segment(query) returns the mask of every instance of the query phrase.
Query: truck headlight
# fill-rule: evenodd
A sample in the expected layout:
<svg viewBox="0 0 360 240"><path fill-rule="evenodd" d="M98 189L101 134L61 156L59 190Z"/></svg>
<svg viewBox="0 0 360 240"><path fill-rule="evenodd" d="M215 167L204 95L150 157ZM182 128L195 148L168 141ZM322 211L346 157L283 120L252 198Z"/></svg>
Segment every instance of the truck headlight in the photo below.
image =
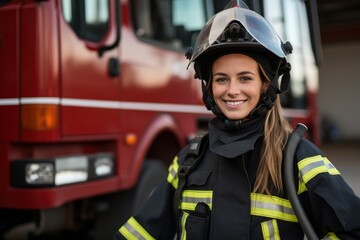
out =
<svg viewBox="0 0 360 240"><path fill-rule="evenodd" d="M83 182L87 180L88 178L88 158L84 156L75 156L73 157L59 158L55 159L55 185L61 185L79 182Z"/></svg>
<svg viewBox="0 0 360 240"><path fill-rule="evenodd" d="M54 182L54 165L51 163L31 163L25 165L25 175L26 183L31 184L53 184Z"/></svg>
<svg viewBox="0 0 360 240"><path fill-rule="evenodd" d="M86 156L70 156L51 159L39 160L31 159L11 161L11 181L13 186L20 187L48 187L59 186L69 184L85 182L91 180L102 178L114 175L114 155L110 153L100 153Z"/></svg>
<svg viewBox="0 0 360 240"><path fill-rule="evenodd" d="M97 176L104 176L109 175L112 173L113 169L113 163L112 159L108 156L98 156L100 157L96 158L94 164L95 172Z"/></svg>

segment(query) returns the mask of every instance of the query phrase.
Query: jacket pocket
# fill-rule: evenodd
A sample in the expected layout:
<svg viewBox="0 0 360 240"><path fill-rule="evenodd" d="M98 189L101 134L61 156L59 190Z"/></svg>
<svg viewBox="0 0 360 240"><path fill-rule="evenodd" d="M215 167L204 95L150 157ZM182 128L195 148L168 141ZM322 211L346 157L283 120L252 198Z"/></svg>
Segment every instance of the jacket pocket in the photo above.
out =
<svg viewBox="0 0 360 240"><path fill-rule="evenodd" d="M181 212L180 225L180 239L193 240L197 240L208 239L208 235L210 223L210 218L212 206L213 191L209 190L208 181L212 171L204 170L199 170L201 171L196 171L190 174L187 179L184 190L182 192L181 197L180 208Z"/></svg>
<svg viewBox="0 0 360 240"><path fill-rule="evenodd" d="M208 235L210 223L210 210L209 205L203 202L199 202L196 206L194 211L189 211L183 212L182 218L181 221L181 234L180 239L183 240L183 239L190 240L203 240L208 239Z"/></svg>

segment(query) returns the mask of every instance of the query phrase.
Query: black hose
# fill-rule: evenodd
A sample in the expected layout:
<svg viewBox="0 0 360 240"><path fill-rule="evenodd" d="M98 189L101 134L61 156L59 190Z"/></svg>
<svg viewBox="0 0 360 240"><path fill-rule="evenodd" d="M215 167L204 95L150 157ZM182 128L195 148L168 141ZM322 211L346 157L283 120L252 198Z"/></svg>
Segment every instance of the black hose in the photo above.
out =
<svg viewBox="0 0 360 240"><path fill-rule="evenodd" d="M303 134L307 131L307 127L302 124L298 124L293 132L290 136L287 144L285 149L284 168L284 173L285 185L288 196L293 209L296 216L304 232L304 233L308 240L317 240L319 239L310 222L300 202L295 188L294 179L294 158L297 146L302 138Z"/></svg>

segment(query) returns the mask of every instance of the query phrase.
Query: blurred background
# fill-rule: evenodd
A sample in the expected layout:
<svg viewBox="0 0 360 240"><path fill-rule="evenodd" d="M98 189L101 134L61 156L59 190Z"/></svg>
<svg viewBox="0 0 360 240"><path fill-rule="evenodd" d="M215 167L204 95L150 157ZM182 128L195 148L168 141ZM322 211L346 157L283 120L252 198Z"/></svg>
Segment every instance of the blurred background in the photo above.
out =
<svg viewBox="0 0 360 240"><path fill-rule="evenodd" d="M360 2L356 0L346 0L342 1L330 0L318 0L318 6L323 58L322 63L319 69L319 109L321 120L322 137L324 142L333 141L360 141L360 128L359 124L360 118L360 108L358 105L360 102L358 98L360 89L360 75L358 72L360 65Z"/></svg>
<svg viewBox="0 0 360 240"><path fill-rule="evenodd" d="M360 179L359 175L360 169L360 109L359 105L360 77L359 71L360 65L360 2L356 0L346 0L342 1L330 0L317 0L318 4L319 19L322 45L323 60L319 69L319 108L322 144L322 149L334 163L351 185L358 195L360 194Z"/></svg>

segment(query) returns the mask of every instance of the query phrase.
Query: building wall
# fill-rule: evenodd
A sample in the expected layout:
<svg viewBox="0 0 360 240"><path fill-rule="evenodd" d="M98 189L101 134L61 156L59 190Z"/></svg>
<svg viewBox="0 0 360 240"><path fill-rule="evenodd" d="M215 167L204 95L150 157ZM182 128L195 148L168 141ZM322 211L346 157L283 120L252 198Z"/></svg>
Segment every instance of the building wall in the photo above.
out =
<svg viewBox="0 0 360 240"><path fill-rule="evenodd" d="M332 128L326 127L329 126L322 121L322 127L328 130L332 129L335 138L339 140L360 140L360 42L353 42L351 43L342 43L323 45L323 61L319 71L320 76L319 89L319 107L321 119L333 123Z"/></svg>

